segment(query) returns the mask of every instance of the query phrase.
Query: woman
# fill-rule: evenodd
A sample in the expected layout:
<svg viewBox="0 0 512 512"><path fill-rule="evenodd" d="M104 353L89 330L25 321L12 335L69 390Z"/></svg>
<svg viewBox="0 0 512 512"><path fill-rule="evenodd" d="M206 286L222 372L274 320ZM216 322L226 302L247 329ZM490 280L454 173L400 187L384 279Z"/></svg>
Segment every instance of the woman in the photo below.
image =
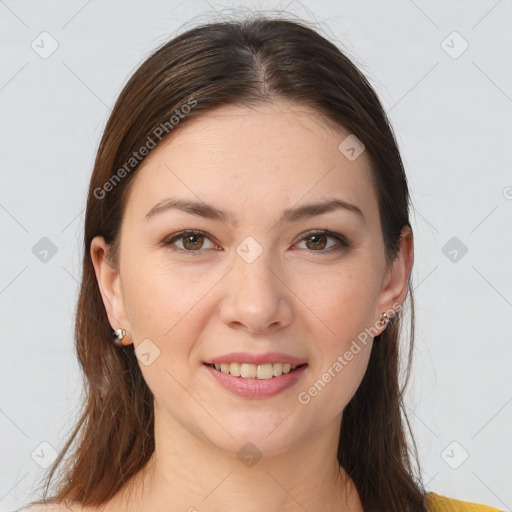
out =
<svg viewBox="0 0 512 512"><path fill-rule="evenodd" d="M406 298L413 307L410 279L413 257L413 235L409 219L409 195L402 161L385 113L369 82L336 47L303 23L256 17L245 21L207 24L188 31L161 47L140 66L122 91L104 131L91 180L86 215L82 286L77 309L76 336L78 356L86 377L87 398L79 422L49 474L47 489L61 462L64 472L52 496L45 495L44 510L129 511L211 511L230 510L387 511L496 510L427 493L421 482L414 446L407 446L402 387L398 379L398 339Z"/></svg>

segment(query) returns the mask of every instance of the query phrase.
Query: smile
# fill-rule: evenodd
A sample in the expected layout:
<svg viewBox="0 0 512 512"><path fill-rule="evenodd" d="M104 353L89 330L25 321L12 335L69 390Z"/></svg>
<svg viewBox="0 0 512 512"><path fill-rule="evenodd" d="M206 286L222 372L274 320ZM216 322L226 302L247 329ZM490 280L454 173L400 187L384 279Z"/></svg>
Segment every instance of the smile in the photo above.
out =
<svg viewBox="0 0 512 512"><path fill-rule="evenodd" d="M305 365L298 365L287 363L267 363L261 364L239 363L233 362L235 363L209 364L207 365L220 372L236 377L240 377L246 379L253 379L266 380L281 376L281 375L290 373Z"/></svg>
<svg viewBox="0 0 512 512"><path fill-rule="evenodd" d="M247 399L264 399L273 397L296 385L307 371L309 365L305 363L297 365L289 363L265 363L261 364L237 363L203 363L203 366L214 380L229 392Z"/></svg>

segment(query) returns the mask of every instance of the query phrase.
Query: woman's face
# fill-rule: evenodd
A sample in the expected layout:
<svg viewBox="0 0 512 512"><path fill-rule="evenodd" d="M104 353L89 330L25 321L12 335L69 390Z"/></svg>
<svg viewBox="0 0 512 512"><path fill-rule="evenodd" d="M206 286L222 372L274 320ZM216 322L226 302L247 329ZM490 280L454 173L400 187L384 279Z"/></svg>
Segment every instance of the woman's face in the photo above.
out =
<svg viewBox="0 0 512 512"><path fill-rule="evenodd" d="M96 237L91 250L109 319L113 328L124 327L139 356L139 365L167 429L183 429L217 447L235 453L249 441L261 452L278 453L331 426L339 429L341 413L354 394L366 371L373 336L383 329L378 322L381 312L389 312L404 300L413 247L401 252L392 269L386 266L376 193L371 181L369 161L364 150L359 157L342 143L349 134L334 128L310 109L283 102L251 109L238 106L221 107L200 118L190 119L150 153L134 178L122 223L118 270L101 260L103 240ZM234 373L259 371L262 379L223 374L205 363L223 362ZM270 378L287 361L296 361L297 370ZM240 367L236 364L253 362L263 365ZM191 229L201 233L182 233Z"/></svg>

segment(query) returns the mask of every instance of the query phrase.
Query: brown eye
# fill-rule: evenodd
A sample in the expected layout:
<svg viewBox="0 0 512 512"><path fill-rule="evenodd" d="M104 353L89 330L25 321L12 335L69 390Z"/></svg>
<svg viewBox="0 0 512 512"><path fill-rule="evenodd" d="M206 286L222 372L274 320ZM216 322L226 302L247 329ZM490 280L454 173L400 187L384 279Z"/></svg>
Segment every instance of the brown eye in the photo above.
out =
<svg viewBox="0 0 512 512"><path fill-rule="evenodd" d="M315 234L310 236L306 239L306 244L309 249L317 250L321 250L324 249L327 244L326 237L328 236L324 235Z"/></svg>
<svg viewBox="0 0 512 512"><path fill-rule="evenodd" d="M192 234L194 235L189 235L182 237L183 244L184 248L188 250L192 250L201 249L203 245L204 241L204 235L196 234Z"/></svg>
<svg viewBox="0 0 512 512"><path fill-rule="evenodd" d="M328 253L332 251L347 249L350 245L346 238L342 235L328 231L320 231L316 232L311 232L302 238L300 242L305 244L305 248L311 252Z"/></svg>
<svg viewBox="0 0 512 512"><path fill-rule="evenodd" d="M191 230L187 230L175 234L169 239L163 242L163 245L183 253L196 253L201 254L207 249L214 249L216 246L206 234L202 232Z"/></svg>

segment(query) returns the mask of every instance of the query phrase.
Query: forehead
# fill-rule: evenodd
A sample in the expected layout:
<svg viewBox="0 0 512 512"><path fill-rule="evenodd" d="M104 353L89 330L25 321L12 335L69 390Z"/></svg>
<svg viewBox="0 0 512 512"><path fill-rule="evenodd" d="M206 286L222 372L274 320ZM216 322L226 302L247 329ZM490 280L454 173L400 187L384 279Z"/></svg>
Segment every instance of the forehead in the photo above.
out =
<svg viewBox="0 0 512 512"><path fill-rule="evenodd" d="M226 209L256 212L275 208L276 212L301 200L314 200L338 193L347 202L361 203L360 208L373 209L377 204L372 185L370 164L365 152L351 162L338 147L351 134L345 129L336 125L310 108L294 104L280 102L260 105L251 108L238 105L223 106L188 120L150 152L134 176L127 207L135 215L141 217L158 201L169 195L204 201Z"/></svg>

